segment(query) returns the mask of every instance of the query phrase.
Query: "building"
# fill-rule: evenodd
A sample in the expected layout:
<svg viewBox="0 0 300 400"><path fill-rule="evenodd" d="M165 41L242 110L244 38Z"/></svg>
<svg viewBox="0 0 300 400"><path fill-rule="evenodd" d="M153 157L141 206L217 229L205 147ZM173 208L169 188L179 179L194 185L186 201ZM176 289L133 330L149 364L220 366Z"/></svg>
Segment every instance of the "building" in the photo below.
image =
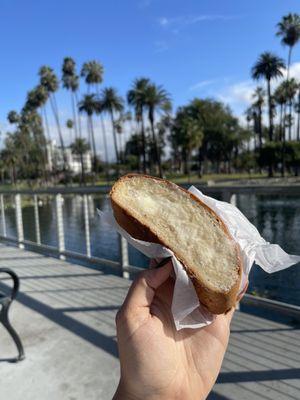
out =
<svg viewBox="0 0 300 400"><path fill-rule="evenodd" d="M64 160L62 148L57 145L55 140L47 143L47 162L49 171L62 171L64 164ZM80 156L81 155L73 154L70 147L65 147L65 154L67 166L68 170L75 175L82 172ZM84 169L85 173L90 173L92 170L92 158L91 151L89 150L83 154L83 159Z"/></svg>

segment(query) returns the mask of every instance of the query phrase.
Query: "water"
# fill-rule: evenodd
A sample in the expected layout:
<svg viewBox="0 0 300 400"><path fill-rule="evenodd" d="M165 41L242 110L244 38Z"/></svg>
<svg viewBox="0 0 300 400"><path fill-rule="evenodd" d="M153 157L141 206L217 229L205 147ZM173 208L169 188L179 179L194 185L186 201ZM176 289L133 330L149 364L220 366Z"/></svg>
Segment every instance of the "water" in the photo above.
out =
<svg viewBox="0 0 300 400"><path fill-rule="evenodd" d="M300 197L283 197L252 195L237 195L237 205L241 210L258 229L262 235L267 241L280 244L286 251L295 254L300 254ZM300 269L299 264L286 270L269 275L257 266L252 267L248 292L273 299L290 303L300 305ZM108 226L103 226L100 222L96 209L106 209L110 206L106 196L89 196L90 227L92 255L118 261L119 257L119 245L117 233ZM82 196L64 196L64 203L63 207L66 249L85 253L83 206ZM54 199L48 197L39 208L42 243L50 245L57 246L55 207ZM23 211L24 238L35 242L35 232L33 206L24 198ZM130 264L145 268L148 264L147 258L129 245L129 252ZM16 228L13 208L8 208L6 212L7 224L7 235L16 237ZM8 195L5 199L7 205L10 200Z"/></svg>

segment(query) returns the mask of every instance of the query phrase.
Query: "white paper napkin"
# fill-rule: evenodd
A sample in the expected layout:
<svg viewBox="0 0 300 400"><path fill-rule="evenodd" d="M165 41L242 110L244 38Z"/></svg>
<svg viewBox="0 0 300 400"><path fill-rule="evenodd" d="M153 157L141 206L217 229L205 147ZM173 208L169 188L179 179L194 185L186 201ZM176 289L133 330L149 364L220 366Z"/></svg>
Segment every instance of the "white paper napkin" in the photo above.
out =
<svg viewBox="0 0 300 400"><path fill-rule="evenodd" d="M254 261L262 267L266 272L271 273L287 268L300 261L300 256L292 255L287 254L278 244L271 244L263 239L256 228L241 212L238 208L229 203L220 201L205 195L199 190L193 186L188 189L192 193L212 209L220 216L227 227L230 233L240 247L243 263L242 277L240 291L242 291L245 286L246 281ZM174 320L177 330L184 328L199 328L208 325L214 320L215 316L202 306L196 293L193 285L181 263L177 260L172 251L159 244L151 243L135 239L128 234L124 229L119 226L114 217L112 211L99 212L102 222L108 224L117 230L120 234L126 238L131 245L150 258L163 258L171 256L176 277L172 303L172 311Z"/></svg>

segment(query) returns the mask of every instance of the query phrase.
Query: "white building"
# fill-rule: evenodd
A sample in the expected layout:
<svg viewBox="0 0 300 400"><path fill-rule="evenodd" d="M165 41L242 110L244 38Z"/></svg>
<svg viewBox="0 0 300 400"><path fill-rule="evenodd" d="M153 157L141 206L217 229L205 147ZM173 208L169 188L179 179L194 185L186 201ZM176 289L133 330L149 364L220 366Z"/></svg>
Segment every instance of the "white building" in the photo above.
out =
<svg viewBox="0 0 300 400"><path fill-rule="evenodd" d="M49 172L50 171L56 170L61 171L63 170L64 162L63 152L61 147L57 146L56 141L52 141L47 143L47 160ZM67 166L68 170L74 174L80 174L82 171L80 156L81 155L73 154L70 147L65 147L65 154ZM83 159L84 169L85 173L90 173L92 170L92 158L91 151L89 150L83 154Z"/></svg>

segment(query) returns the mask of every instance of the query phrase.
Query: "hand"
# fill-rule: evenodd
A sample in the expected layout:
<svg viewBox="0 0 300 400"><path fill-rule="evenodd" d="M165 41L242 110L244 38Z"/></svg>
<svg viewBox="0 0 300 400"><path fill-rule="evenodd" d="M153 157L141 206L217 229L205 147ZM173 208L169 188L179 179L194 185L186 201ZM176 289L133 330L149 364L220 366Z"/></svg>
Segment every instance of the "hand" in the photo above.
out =
<svg viewBox="0 0 300 400"><path fill-rule="evenodd" d="M121 379L114 400L146 400L205 399L212 388L218 375L228 343L230 328L230 324L234 310L230 310L226 315L218 315L213 323L203 328L176 330L171 312L171 304L174 285L174 281L170 276L172 265L170 261L168 264L160 268L145 271L135 280L130 289L122 307L116 317L118 345L121 368Z"/></svg>

